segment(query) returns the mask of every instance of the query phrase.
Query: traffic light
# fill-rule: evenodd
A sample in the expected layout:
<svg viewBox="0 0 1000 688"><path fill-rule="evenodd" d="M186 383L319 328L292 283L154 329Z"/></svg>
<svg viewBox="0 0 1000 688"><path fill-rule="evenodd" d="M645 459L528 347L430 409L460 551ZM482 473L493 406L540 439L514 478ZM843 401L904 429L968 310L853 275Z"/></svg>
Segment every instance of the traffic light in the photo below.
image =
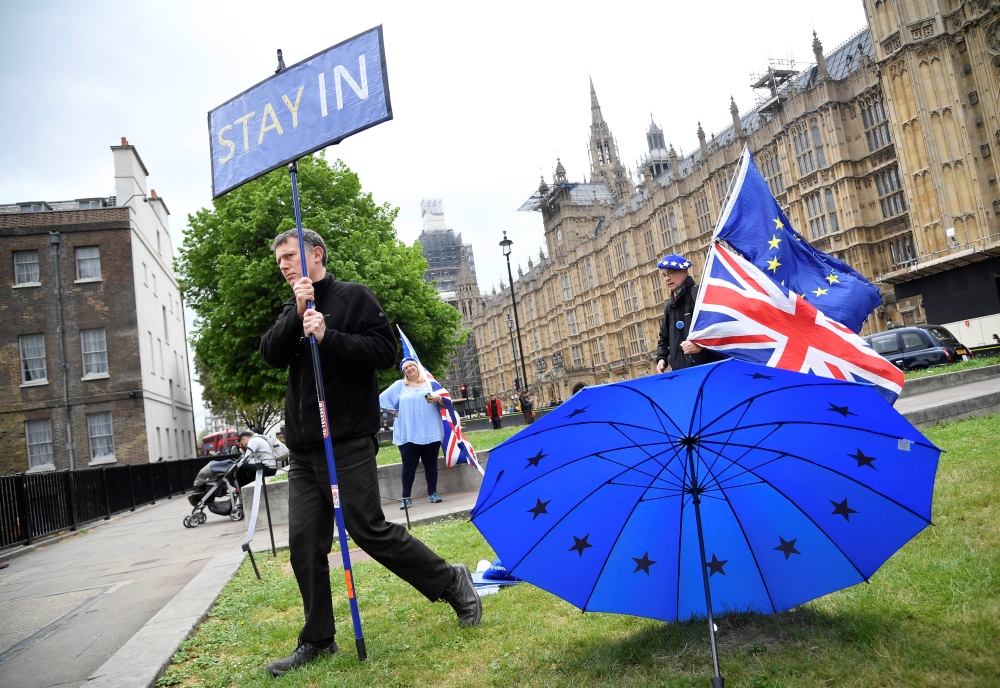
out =
<svg viewBox="0 0 1000 688"><path fill-rule="evenodd" d="M463 384L463 385L460 386L461 397L463 398L467 398L467 386Z"/></svg>

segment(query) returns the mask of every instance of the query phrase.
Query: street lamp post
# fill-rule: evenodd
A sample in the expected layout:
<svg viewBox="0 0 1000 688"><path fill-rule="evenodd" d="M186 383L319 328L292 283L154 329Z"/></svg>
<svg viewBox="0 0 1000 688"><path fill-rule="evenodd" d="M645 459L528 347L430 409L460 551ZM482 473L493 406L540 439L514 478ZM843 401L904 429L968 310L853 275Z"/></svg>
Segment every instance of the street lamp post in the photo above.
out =
<svg viewBox="0 0 1000 688"><path fill-rule="evenodd" d="M517 351L515 347L513 334L514 330L514 322L509 314L506 320L510 334L514 369L516 381L515 384L515 391L521 391L521 383L517 381L518 377L517 373L518 359Z"/></svg>
<svg viewBox="0 0 1000 688"><path fill-rule="evenodd" d="M506 237L506 231L503 231L504 239L498 244L502 247L503 253L506 257L513 309L515 326L517 333L518 348L521 354L520 358L521 366L521 378L523 387L527 390L527 378L524 365L523 346L519 324L519 320L514 292L514 287L510 261L510 257L511 247L513 242ZM516 370L516 355L515 357L515 372Z"/></svg>

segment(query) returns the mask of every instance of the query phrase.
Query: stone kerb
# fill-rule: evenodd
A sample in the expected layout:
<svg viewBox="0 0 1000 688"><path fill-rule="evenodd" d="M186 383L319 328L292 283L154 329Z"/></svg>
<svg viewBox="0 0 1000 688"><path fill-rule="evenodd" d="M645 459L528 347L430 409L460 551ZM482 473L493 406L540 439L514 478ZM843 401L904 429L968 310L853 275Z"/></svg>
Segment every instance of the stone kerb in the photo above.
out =
<svg viewBox="0 0 1000 688"><path fill-rule="evenodd" d="M993 365L984 367L925 377L907 381L899 398L904 398L970 383L978 382L1000 376L1000 365Z"/></svg>
<svg viewBox="0 0 1000 688"><path fill-rule="evenodd" d="M474 467L462 465L447 469L443 456L438 458L438 492L443 495L450 493L479 489L483 478ZM378 466L378 476L380 493L384 502L398 501L402 495L402 463ZM267 483L267 492L272 524L288 524L288 481ZM415 499L428 497L422 464L417 469L411 495ZM244 509L249 517L255 489L252 484L243 488ZM262 494L258 515L257 528L266 527L265 504ZM489 450L476 453L480 463L485 470Z"/></svg>

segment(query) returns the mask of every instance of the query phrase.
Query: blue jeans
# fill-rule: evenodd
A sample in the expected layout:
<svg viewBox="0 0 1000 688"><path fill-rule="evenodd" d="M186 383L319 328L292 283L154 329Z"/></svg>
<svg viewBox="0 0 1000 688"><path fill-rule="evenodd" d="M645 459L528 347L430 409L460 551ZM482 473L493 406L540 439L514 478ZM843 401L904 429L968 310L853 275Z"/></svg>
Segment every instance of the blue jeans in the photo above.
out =
<svg viewBox="0 0 1000 688"><path fill-rule="evenodd" d="M399 447L402 463L402 497L409 498L419 462L423 461L428 494L436 494L437 488L438 457L441 446L441 442L435 442L428 444L405 443Z"/></svg>

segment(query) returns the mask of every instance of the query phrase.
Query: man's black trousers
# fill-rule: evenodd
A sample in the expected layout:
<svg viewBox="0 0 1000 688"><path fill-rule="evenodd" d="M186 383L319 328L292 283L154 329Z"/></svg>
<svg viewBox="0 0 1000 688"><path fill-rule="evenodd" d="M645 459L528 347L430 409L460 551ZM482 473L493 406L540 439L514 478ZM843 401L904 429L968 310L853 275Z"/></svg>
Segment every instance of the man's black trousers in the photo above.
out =
<svg viewBox="0 0 1000 688"><path fill-rule="evenodd" d="M431 601L439 600L452 581L453 572L448 564L403 527L385 520L378 487L376 456L378 446L373 435L334 443L334 452L340 496L347 532L359 547L392 572L410 584ZM320 448L304 452L290 452L289 485L289 536L291 563L303 600L305 624L299 636L300 641L323 645L334 638L335 631L328 555L331 550L335 520L325 450ZM359 600L363 605L364 583L361 579Z"/></svg>

